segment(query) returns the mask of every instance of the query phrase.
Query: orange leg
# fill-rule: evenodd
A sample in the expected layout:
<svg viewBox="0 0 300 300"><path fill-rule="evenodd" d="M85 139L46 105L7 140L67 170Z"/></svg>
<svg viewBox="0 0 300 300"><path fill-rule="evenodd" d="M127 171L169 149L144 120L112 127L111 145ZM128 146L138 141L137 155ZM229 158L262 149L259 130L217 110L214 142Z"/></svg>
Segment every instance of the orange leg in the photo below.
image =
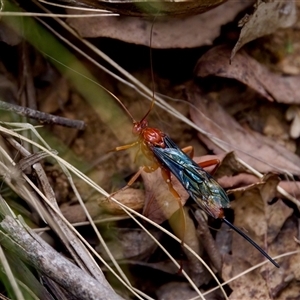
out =
<svg viewBox="0 0 300 300"><path fill-rule="evenodd" d="M120 192L121 191L123 191L130 187L137 179L141 174L143 170L143 168L140 168L139 171L136 172L129 181L124 187L114 192L109 195L108 199L112 197L116 194Z"/></svg>
<svg viewBox="0 0 300 300"><path fill-rule="evenodd" d="M215 167L210 173L213 175L220 163L219 159L213 159L211 160L210 160L199 163L198 164L200 167L205 168L213 165L217 165ZM193 158L194 156L194 150L193 146L188 146L184 148L183 147L182 151L190 156L190 158Z"/></svg>
<svg viewBox="0 0 300 300"><path fill-rule="evenodd" d="M205 161L198 164L200 167L205 168L213 165L217 165L212 169L214 170L210 171L210 173L212 176L215 172L220 163L219 159L213 159L211 160Z"/></svg>
<svg viewBox="0 0 300 300"><path fill-rule="evenodd" d="M182 149L182 151L188 155L189 155L190 158L193 158L194 156L194 147L192 146L188 146Z"/></svg>
<svg viewBox="0 0 300 300"><path fill-rule="evenodd" d="M129 144L121 146L119 146L113 149L108 151L109 152L120 151L128 149L133 147L137 145L138 143L139 145L139 141L136 141L136 142Z"/></svg>

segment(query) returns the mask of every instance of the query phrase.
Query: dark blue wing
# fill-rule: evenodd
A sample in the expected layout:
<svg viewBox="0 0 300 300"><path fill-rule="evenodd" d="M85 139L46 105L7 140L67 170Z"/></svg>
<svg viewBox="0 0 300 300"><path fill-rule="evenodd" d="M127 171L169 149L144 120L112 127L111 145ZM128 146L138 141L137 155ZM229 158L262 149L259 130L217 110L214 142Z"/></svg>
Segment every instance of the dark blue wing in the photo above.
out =
<svg viewBox="0 0 300 300"><path fill-rule="evenodd" d="M213 177L197 164L189 157L167 136L164 139L166 147L167 148L155 147L152 150L156 158L164 168L168 169L180 182L189 194L204 211L215 218L219 218L223 208L229 208L230 203L226 193L223 189L213 178Z"/></svg>

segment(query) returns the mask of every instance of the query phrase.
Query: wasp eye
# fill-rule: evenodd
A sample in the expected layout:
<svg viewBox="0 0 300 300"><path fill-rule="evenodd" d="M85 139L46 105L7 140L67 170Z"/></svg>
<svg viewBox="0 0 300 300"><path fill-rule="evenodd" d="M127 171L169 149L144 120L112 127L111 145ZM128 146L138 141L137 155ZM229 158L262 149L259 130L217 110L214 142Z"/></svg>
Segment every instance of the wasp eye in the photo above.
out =
<svg viewBox="0 0 300 300"><path fill-rule="evenodd" d="M148 121L144 119L144 120L141 121L140 126L142 128L144 128L148 127Z"/></svg>
<svg viewBox="0 0 300 300"><path fill-rule="evenodd" d="M133 124L132 133L135 134L139 134L141 132L142 128L142 127L140 122L136 122Z"/></svg>

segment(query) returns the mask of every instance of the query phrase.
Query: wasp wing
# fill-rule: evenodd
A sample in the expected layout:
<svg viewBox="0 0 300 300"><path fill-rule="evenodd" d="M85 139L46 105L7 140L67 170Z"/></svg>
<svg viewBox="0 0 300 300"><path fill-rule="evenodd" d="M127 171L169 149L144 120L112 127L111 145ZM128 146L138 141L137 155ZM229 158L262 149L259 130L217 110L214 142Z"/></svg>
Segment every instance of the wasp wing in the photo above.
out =
<svg viewBox="0 0 300 300"><path fill-rule="evenodd" d="M167 148L155 147L152 150L156 158L164 168L168 169L179 181L194 200L205 212L215 218L219 218L222 213L223 215L223 208L227 208L231 205L225 191L213 178L213 177L197 164L189 157L167 136L164 139L166 147Z"/></svg>

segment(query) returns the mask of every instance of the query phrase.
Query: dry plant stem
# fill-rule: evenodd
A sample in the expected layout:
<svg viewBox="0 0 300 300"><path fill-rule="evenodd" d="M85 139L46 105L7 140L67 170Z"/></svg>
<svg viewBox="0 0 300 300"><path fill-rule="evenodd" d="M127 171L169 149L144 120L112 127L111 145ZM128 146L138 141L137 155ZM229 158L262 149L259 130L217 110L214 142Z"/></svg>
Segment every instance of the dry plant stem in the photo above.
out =
<svg viewBox="0 0 300 300"><path fill-rule="evenodd" d="M21 300L25 300L21 291L17 283L16 279L13 274L8 262L5 256L5 254L1 246L0 247L0 258L1 264L5 272L7 277L16 297L16 299Z"/></svg>
<svg viewBox="0 0 300 300"><path fill-rule="evenodd" d="M101 270L98 266L95 261L90 255L82 243L75 235L67 226L55 212L49 209L49 213L51 216L51 218L47 220L49 224L59 236L71 254L74 259L80 267L84 270L88 269L90 273L100 282L105 285L109 288L110 286L106 280ZM59 210L59 208L56 201L55 194L42 167L40 163L36 163L33 167L35 170L42 186L45 195L52 204ZM8 138L8 141L21 152L24 157L31 155L28 151L12 138Z"/></svg>
<svg viewBox="0 0 300 300"><path fill-rule="evenodd" d="M43 159L49 156L49 154L41 151L36 153L35 153L25 157L21 159L20 160L17 164L16 167L18 167L21 171L25 171L27 168L31 168L31 166ZM53 150L52 152L57 155L57 151Z"/></svg>
<svg viewBox="0 0 300 300"><path fill-rule="evenodd" d="M201 211L197 209L195 212L195 217L198 223L197 231L202 241L203 247L204 247L212 262L214 267L216 268L219 274L221 274L222 266L222 259L220 253L217 248L214 240L204 219Z"/></svg>
<svg viewBox="0 0 300 300"><path fill-rule="evenodd" d="M26 100L27 105L24 103L22 103L23 106L27 106L32 109L36 110L37 108L36 94L35 90L33 77L32 74L31 64L29 60L29 54L30 56L29 49L29 44L23 40L21 44L21 49L22 57L19 63L19 68L21 71L21 86L19 92L20 95L24 96L25 102Z"/></svg>
<svg viewBox="0 0 300 300"><path fill-rule="evenodd" d="M49 291L51 291L51 293L55 299L64 300L69 300L68 295L70 298L70 294L66 294L68 293L58 284L48 277L46 276L41 276L42 282L45 282L45 284L48 288ZM52 300L52 297L51 299L48 300Z"/></svg>
<svg viewBox="0 0 300 300"><path fill-rule="evenodd" d="M40 121L41 123L50 124L54 124L77 129L82 130L85 128L85 124L83 121L79 120L72 120L62 117L49 114L36 110L29 108L7 103L3 101L0 101L0 110L3 110L13 112L22 116L25 116Z"/></svg>
<svg viewBox="0 0 300 300"><path fill-rule="evenodd" d="M18 222L11 217L7 216L0 224L1 226L6 232L8 236L2 233L1 242L4 246L13 251L20 257L24 259L54 281L58 283L78 299L105 300L109 299L116 300L121 300L123 299L111 289L106 287L58 253L37 235L24 229Z"/></svg>

